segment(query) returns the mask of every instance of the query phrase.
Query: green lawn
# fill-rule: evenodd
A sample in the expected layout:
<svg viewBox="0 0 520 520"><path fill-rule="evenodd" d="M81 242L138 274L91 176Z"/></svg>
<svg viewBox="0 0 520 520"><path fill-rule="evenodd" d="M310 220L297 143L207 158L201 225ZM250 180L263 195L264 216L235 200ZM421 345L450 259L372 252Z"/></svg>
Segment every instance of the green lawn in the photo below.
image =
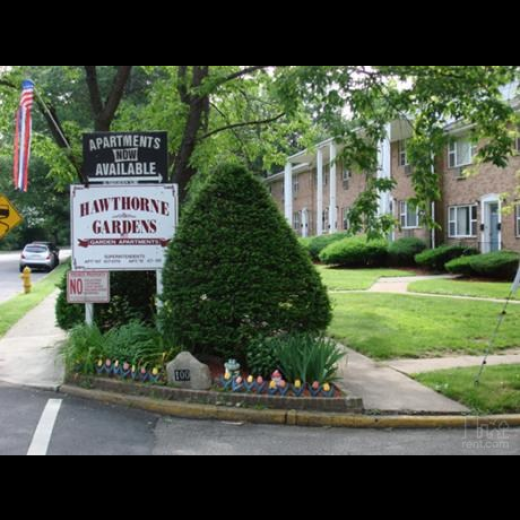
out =
<svg viewBox="0 0 520 520"><path fill-rule="evenodd" d="M478 413L520 413L520 365L485 366L478 385L473 384L480 367L472 367L444 370L415 375L415 379L450 398L462 403Z"/></svg>
<svg viewBox="0 0 520 520"><path fill-rule="evenodd" d="M0 305L0 337L2 337L7 331L10 328L28 312L40 303L56 289L56 285L61 281L62 277L68 266L68 262L58 267L50 274L35 284L33 286L31 293L18 295L5 302Z"/></svg>
<svg viewBox="0 0 520 520"><path fill-rule="evenodd" d="M370 288L380 277L409 276L414 276L415 273L409 271L390 269L346 269L330 268L321 266L316 266L322 278L323 283L327 286L329 290L364 290Z"/></svg>
<svg viewBox="0 0 520 520"><path fill-rule="evenodd" d="M408 290L412 292L436 294L456 295L482 297L504 299L509 295L512 283L508 282L481 282L475 281L453 280L440 279L436 280L428 280L413 282L408 286ZM517 293L516 299L520 299Z"/></svg>
<svg viewBox="0 0 520 520"><path fill-rule="evenodd" d="M366 293L368 294L331 294L333 306L333 318L328 334L360 352L376 359L387 359L400 357L415 358L455 354L482 354L495 327L503 304L477 301L454 300L392 294ZM520 346L520 305L510 305L494 346L500 349Z"/></svg>

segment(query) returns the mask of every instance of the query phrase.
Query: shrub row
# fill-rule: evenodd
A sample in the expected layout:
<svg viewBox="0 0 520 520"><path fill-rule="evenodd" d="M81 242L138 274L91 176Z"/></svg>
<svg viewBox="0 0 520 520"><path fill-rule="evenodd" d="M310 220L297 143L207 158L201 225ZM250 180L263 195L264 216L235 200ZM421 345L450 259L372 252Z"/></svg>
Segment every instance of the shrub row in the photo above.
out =
<svg viewBox="0 0 520 520"><path fill-rule="evenodd" d="M344 239L349 236L347 232L339 232L331 234L313 237L303 238L298 239L301 246L308 252L311 257L313 261L320 261L320 253L328 246L333 243Z"/></svg>
<svg viewBox="0 0 520 520"><path fill-rule="evenodd" d="M445 264L456 258L467 256L475 255L479 254L478 250L464 246L455 245L453 246L441 246L435 249L426 250L416 255L415 258L416 263L420 266L435 271L445 271Z"/></svg>
<svg viewBox="0 0 520 520"><path fill-rule="evenodd" d="M421 252L426 248L426 244L420 239L411 237L403 238L389 244L383 239L370 241L364 236L354 236L340 239L331 243L321 251L319 257L321 261L325 263L345 267L383 267L388 265L393 266L411 266L415 265L414 258L416 254Z"/></svg>
<svg viewBox="0 0 520 520"><path fill-rule="evenodd" d="M377 240L369 240L364 236L354 236L333 243L327 246L320 254L320 260L326 264L344 267L378 267L386 265L388 256L388 245L386 241L381 239Z"/></svg>
<svg viewBox="0 0 520 520"><path fill-rule="evenodd" d="M451 273L458 274L468 277L480 277L507 280L512 280L518 270L520 257L518 253L507 251L499 251L480 255L472 256L466 256L452 260L445 265L446 269Z"/></svg>

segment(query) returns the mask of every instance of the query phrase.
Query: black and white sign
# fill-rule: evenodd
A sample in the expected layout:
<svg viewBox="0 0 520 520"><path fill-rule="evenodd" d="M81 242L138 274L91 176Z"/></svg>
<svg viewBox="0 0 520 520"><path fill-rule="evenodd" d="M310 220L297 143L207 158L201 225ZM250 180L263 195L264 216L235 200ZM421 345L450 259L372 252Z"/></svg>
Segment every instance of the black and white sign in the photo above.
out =
<svg viewBox="0 0 520 520"><path fill-rule="evenodd" d="M185 370L174 370L174 378L176 382L187 382L191 381L191 376L190 372L192 372L188 369L183 369Z"/></svg>
<svg viewBox="0 0 520 520"><path fill-rule="evenodd" d="M84 171L90 183L128 184L143 183L163 183L167 176L167 132L98 132L83 135L83 147Z"/></svg>

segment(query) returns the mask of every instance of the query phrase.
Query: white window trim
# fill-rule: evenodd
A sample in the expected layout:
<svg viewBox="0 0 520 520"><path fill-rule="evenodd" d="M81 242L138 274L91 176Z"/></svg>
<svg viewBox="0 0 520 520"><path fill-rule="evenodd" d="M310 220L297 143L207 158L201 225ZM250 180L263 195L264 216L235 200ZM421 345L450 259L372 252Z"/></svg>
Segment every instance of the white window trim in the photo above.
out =
<svg viewBox="0 0 520 520"><path fill-rule="evenodd" d="M329 208L328 206L323 210L322 215L322 223L324 232L329 232L330 228L329 215Z"/></svg>
<svg viewBox="0 0 520 520"><path fill-rule="evenodd" d="M469 205L448 206L448 234L449 238L473 238L477 237L478 233L478 216L476 216L474 220L472 217L472 208L477 208L478 213L478 204L467 204ZM457 234L458 230L458 224L457 215L458 209L469 208L470 213L469 226L469 230L471 231L473 222L475 225L476 234L466 234L468 235ZM451 223L455 224L455 234L451 234ZM452 210L455 210L455 220L452 220L451 217Z"/></svg>
<svg viewBox="0 0 520 520"><path fill-rule="evenodd" d="M416 208L416 217L417 225L413 226L408 225L408 201L399 201L399 222L401 226L401 229L420 229L419 218L419 207ZM405 225L402 224L404 218Z"/></svg>
<svg viewBox="0 0 520 520"><path fill-rule="evenodd" d="M352 178L352 174L350 170L345 169L343 170L342 179L342 184L343 188L346 192L350 187L350 179Z"/></svg>
<svg viewBox="0 0 520 520"><path fill-rule="evenodd" d="M398 141L398 166L402 167L409 166L408 157L407 151L406 140L402 140ZM403 157L404 155L404 162L402 161Z"/></svg>
<svg viewBox="0 0 520 520"><path fill-rule="evenodd" d="M301 217L301 212L299 211L295 211L293 214L293 229L297 232L301 231L302 226Z"/></svg>
<svg viewBox="0 0 520 520"><path fill-rule="evenodd" d="M293 198L297 198L299 191L299 176L294 176L293 179Z"/></svg>
<svg viewBox="0 0 520 520"><path fill-rule="evenodd" d="M448 167L452 169L458 168L469 165L473 164L473 158L477 152L477 145L469 141L469 139L457 139L449 144L448 149ZM470 149L470 162L459 162L458 151L457 144L461 142L468 142ZM454 164L451 164L451 157L453 157Z"/></svg>
<svg viewBox="0 0 520 520"><path fill-rule="evenodd" d="M348 214L349 214L350 209L349 207L345 207L343 208L342 217L343 229L344 231L348 231L350 228L350 222Z"/></svg>

